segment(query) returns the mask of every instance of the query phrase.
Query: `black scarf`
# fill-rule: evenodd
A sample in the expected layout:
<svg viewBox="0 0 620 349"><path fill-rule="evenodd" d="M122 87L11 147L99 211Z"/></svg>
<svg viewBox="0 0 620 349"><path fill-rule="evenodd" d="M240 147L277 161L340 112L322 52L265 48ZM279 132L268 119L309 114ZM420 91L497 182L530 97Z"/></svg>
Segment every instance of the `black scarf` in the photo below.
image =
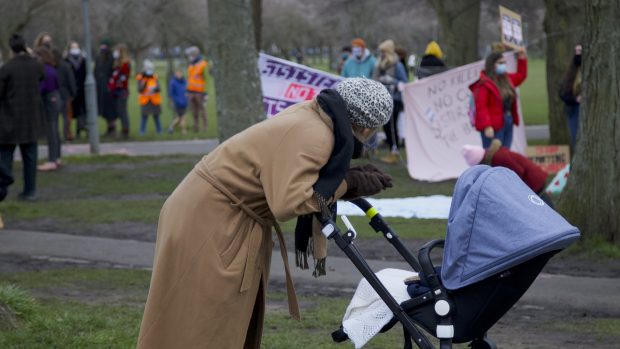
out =
<svg viewBox="0 0 620 349"><path fill-rule="evenodd" d="M318 181L313 185L314 195L318 202L321 210L321 214L324 219L329 218L336 219L336 202L330 205L326 204L334 195L336 190L344 178L354 151L354 139L351 124L344 100L334 89L324 89L317 97L317 101L320 107L332 120L334 136L334 146L328 162L320 169ZM312 236L312 213L298 217L295 232L296 264L303 269L308 269L307 256L312 252L309 241ZM325 274L325 260L318 260L313 274L317 276Z"/></svg>

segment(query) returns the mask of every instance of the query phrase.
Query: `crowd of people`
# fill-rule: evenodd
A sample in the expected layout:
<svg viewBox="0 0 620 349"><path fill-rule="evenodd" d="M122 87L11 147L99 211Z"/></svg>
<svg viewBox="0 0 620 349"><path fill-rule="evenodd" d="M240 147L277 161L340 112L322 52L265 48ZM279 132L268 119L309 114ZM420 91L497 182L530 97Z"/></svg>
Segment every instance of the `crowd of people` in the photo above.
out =
<svg viewBox="0 0 620 349"><path fill-rule="evenodd" d="M370 78L383 84L391 94L394 103L393 114L388 122L383 128L386 137L385 142L390 152L387 156L381 158L381 161L392 164L400 161L400 150L401 144L397 125L399 116L404 108L401 91L403 84L410 80L410 73L407 62L407 54L404 48L395 46L394 40L385 40L377 47L378 54L376 58L367 47L365 41L360 38L355 38L350 45L343 47L337 71L342 77L361 77ZM428 45L424 55L416 72L417 78L423 78L446 70L445 64L442 60L442 50L436 42L432 41ZM378 140L376 134L367 142L365 151L368 157L377 155L378 145Z"/></svg>
<svg viewBox="0 0 620 349"><path fill-rule="evenodd" d="M61 144L85 137L88 132L85 87L87 71L86 54L76 41L69 42L65 49L61 49L54 42L50 34L45 32L38 35L32 46L28 45L23 37L17 34L12 35L9 41L12 55L0 68L0 202L6 195L8 186L13 183L12 168L14 149L19 146L24 166L24 190L18 197L25 200L36 200L36 171L56 171L62 164ZM119 43L114 46L104 39L100 44L94 67L97 98L97 114L106 121L107 127L104 137L117 138L120 122L120 135L124 140L129 138L131 126L128 107L130 79L132 79L132 64L126 44ZM187 79L184 75L184 69L178 68L168 85L168 96L174 113L167 131L171 134L177 129L186 134L185 114L188 106L194 117L193 131L204 133L207 129L207 116L206 109L208 64L197 47L190 47L185 52L188 59ZM153 62L147 59L143 62L141 72L135 75L141 115L139 134L144 136L149 116L153 117L157 134L162 133L162 90ZM38 165L37 145L40 139L45 139L48 146L47 160Z"/></svg>

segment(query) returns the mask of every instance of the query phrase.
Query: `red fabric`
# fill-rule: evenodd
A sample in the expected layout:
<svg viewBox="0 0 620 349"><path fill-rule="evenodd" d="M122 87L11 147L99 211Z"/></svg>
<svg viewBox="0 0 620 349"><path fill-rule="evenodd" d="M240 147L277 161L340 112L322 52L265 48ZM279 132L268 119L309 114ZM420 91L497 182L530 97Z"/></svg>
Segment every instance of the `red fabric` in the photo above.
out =
<svg viewBox="0 0 620 349"><path fill-rule="evenodd" d="M114 67L112 76L110 78L108 84L108 88L110 92L114 92L115 90L119 90L128 91L128 82L130 74L130 63L126 62L119 66Z"/></svg>
<svg viewBox="0 0 620 349"><path fill-rule="evenodd" d="M475 126L478 131L483 131L486 127L491 126L496 132L504 126L503 109L502 99L498 89L494 82L482 71L480 75L480 79L469 87L474 97L476 110L475 122ZM524 81L527 76L527 59L517 59L517 72L508 74L508 77L513 87L517 87ZM519 124L520 118L517 109L516 98L512 105L512 113L515 126Z"/></svg>
<svg viewBox="0 0 620 349"><path fill-rule="evenodd" d="M505 147L501 147L494 155L491 161L491 166L495 167L500 166L508 168L514 171L534 192L538 193L543 190L548 174L532 161L518 153L511 151Z"/></svg>

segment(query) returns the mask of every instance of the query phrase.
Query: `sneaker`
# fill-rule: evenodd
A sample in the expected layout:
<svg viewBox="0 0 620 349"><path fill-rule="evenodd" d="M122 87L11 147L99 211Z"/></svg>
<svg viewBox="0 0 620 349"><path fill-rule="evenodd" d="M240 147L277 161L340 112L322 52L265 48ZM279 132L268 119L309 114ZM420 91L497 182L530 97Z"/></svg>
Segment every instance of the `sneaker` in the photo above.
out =
<svg viewBox="0 0 620 349"><path fill-rule="evenodd" d="M18 195L18 200L33 202L37 200L37 198L36 194L33 193L29 194L21 193L19 194Z"/></svg>
<svg viewBox="0 0 620 349"><path fill-rule="evenodd" d="M385 163L390 164L395 164L401 161L400 160L398 154L390 153L390 154L381 158L380 160Z"/></svg>
<svg viewBox="0 0 620 349"><path fill-rule="evenodd" d="M46 162L42 164L36 167L40 171L48 172L46 171L54 171L58 169L58 165L54 162Z"/></svg>

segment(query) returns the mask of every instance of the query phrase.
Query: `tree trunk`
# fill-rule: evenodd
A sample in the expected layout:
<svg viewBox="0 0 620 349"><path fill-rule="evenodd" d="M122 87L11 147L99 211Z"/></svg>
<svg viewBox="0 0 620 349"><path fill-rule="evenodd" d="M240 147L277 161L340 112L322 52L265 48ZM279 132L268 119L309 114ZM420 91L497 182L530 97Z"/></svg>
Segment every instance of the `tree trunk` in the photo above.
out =
<svg viewBox="0 0 620 349"><path fill-rule="evenodd" d="M546 35L546 61L548 108L550 139L550 144L569 144L569 132L567 124L567 118L564 112L564 104L559 97L559 89L563 80L572 57L575 44L582 43L584 18L584 2L580 0L545 0L546 10L545 14L544 27Z"/></svg>
<svg viewBox="0 0 620 349"><path fill-rule="evenodd" d="M252 19L254 30L255 46L257 51L260 51L262 46L262 0L252 0Z"/></svg>
<svg viewBox="0 0 620 349"><path fill-rule="evenodd" d="M558 208L570 222L580 228L585 238L605 241L620 245L620 67L617 63L617 56L612 53L620 51L620 41L616 39L620 33L617 21L620 16L620 3L614 0L587 0L585 4L585 27L584 34L582 100L577 146L567 185L559 201Z"/></svg>
<svg viewBox="0 0 620 349"><path fill-rule="evenodd" d="M441 29L441 39L439 43L444 53L447 65L454 67L470 63L478 59L478 40L480 9L480 0L429 0L436 13L440 23ZM499 35L499 19L498 21L498 37Z"/></svg>
<svg viewBox="0 0 620 349"><path fill-rule="evenodd" d="M217 98L217 110L220 141L223 141L252 125L264 119L264 115L260 79L257 64L257 54L253 29L251 0L231 0L227 1L208 1L209 37L210 51L213 57L213 73Z"/></svg>

